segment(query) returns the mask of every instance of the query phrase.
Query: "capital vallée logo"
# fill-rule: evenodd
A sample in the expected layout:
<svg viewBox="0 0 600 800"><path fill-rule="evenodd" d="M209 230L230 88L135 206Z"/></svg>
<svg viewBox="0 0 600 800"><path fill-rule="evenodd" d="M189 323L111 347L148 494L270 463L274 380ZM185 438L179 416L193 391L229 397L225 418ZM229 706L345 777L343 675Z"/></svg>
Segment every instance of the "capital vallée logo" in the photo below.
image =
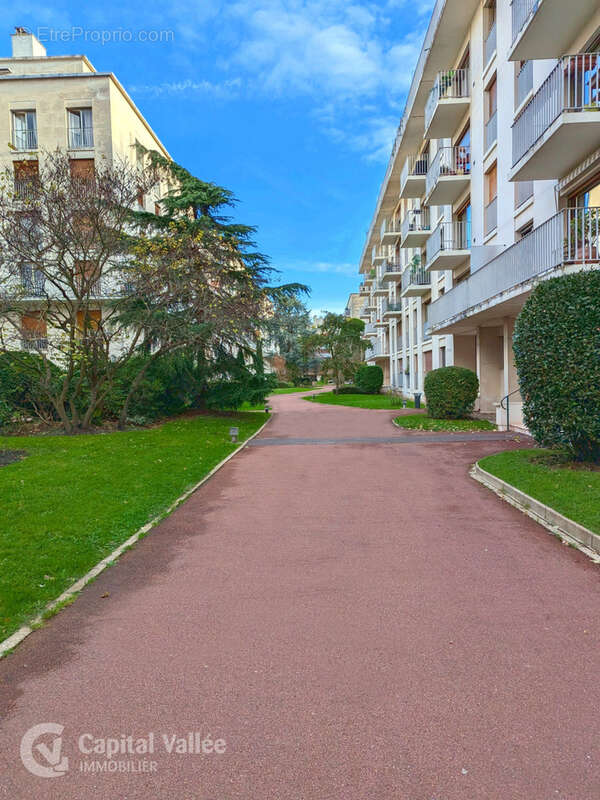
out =
<svg viewBox="0 0 600 800"><path fill-rule="evenodd" d="M47 778L54 778L64 776L68 770L68 758L62 755L62 734L65 726L51 722L36 725L29 729L22 738L20 746L20 756L23 764L30 773L38 777Z"/></svg>

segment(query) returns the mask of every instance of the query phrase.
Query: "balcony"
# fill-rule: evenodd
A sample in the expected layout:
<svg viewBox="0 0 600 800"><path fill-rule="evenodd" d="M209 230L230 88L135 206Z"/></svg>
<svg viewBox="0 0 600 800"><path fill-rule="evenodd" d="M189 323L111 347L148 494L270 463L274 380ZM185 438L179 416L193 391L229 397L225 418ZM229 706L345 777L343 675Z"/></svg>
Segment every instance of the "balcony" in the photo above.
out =
<svg viewBox="0 0 600 800"><path fill-rule="evenodd" d="M388 297L388 287L383 281L381 275L374 283L372 288L373 296L376 297Z"/></svg>
<svg viewBox="0 0 600 800"><path fill-rule="evenodd" d="M597 0L574 0L570 3L565 0L512 0L512 47L508 58L513 61L559 57L566 52L579 33L598 8Z"/></svg>
<svg viewBox="0 0 600 800"><path fill-rule="evenodd" d="M372 255L372 264L377 265L383 263L389 256L388 247L381 245L381 246L373 248Z"/></svg>
<svg viewBox="0 0 600 800"><path fill-rule="evenodd" d="M94 146L93 127L73 127L69 129L69 149L92 149Z"/></svg>
<svg viewBox="0 0 600 800"><path fill-rule="evenodd" d="M364 336L368 337L372 336L376 336L378 335L374 323L370 322L369 322L365 325L364 332Z"/></svg>
<svg viewBox="0 0 600 800"><path fill-rule="evenodd" d="M384 220L384 221L381 227L381 244L385 246L394 245L396 244L400 236L400 224L398 220L394 218Z"/></svg>
<svg viewBox="0 0 600 800"><path fill-rule="evenodd" d="M22 342L22 349L29 351L46 351L48 347L48 341L46 337L38 337L28 335L23 337Z"/></svg>
<svg viewBox="0 0 600 800"><path fill-rule="evenodd" d="M462 119L470 107L470 69L457 69L440 72L430 93L425 108L425 138L439 139L452 137Z"/></svg>
<svg viewBox="0 0 600 800"><path fill-rule="evenodd" d="M516 108L520 107L531 92L533 88L533 61L526 61L522 66L517 76L516 97Z"/></svg>
<svg viewBox="0 0 600 800"><path fill-rule="evenodd" d="M13 132L13 145L16 150L23 151L37 150L38 145L37 134L37 129L15 129Z"/></svg>
<svg viewBox="0 0 600 800"><path fill-rule="evenodd" d="M400 198L409 199L414 199L422 197L425 193L426 179L429 159L427 152L417 156L409 156L406 160L402 170L400 182Z"/></svg>
<svg viewBox="0 0 600 800"><path fill-rule="evenodd" d="M420 248L425 244L431 232L429 208L423 208L410 210L405 216L402 225L401 248Z"/></svg>
<svg viewBox="0 0 600 800"><path fill-rule="evenodd" d="M600 53L588 53L563 57L545 82L519 115L513 126L513 167L510 180L542 180L562 177L598 148L600 137Z"/></svg>
<svg viewBox="0 0 600 800"><path fill-rule="evenodd" d="M365 355L365 360L373 360L389 358L389 347L384 343L379 341L368 350Z"/></svg>
<svg viewBox="0 0 600 800"><path fill-rule="evenodd" d="M388 303L384 316L386 316L389 318L397 318L402 316L403 310L402 305L403 307L402 300Z"/></svg>
<svg viewBox="0 0 600 800"><path fill-rule="evenodd" d="M446 332L453 333L471 329L487 313L495 319L509 314L516 317L536 281L544 277L551 277L561 267L597 268L600 264L600 208L571 208L559 212L515 244L508 248L430 305L429 317L434 333Z"/></svg>
<svg viewBox="0 0 600 800"><path fill-rule="evenodd" d="M17 178L14 179L13 190L13 196L15 200L24 201L33 201L39 192L40 187L39 178L31 176L33 177Z"/></svg>
<svg viewBox="0 0 600 800"><path fill-rule="evenodd" d="M374 323L375 328L383 328L388 326L388 321L385 317L386 312L388 305L387 301L383 300L377 317Z"/></svg>
<svg viewBox="0 0 600 800"><path fill-rule="evenodd" d="M22 294L24 298L40 298L46 296L45 287L45 276L30 265L23 265L20 270L21 288Z"/></svg>
<svg viewBox="0 0 600 800"><path fill-rule="evenodd" d="M438 271L453 270L464 265L470 256L471 240L471 226L469 222L455 221L451 222L444 222L438 225L427 241L427 259L426 268L429 272Z"/></svg>
<svg viewBox="0 0 600 800"><path fill-rule="evenodd" d="M422 266L408 266L402 276L402 297L413 297L425 295L431 291L431 280L429 272Z"/></svg>
<svg viewBox="0 0 600 800"><path fill-rule="evenodd" d="M399 262L393 261L385 261L382 267L382 277L381 279L383 283L393 283L401 281L402 266Z"/></svg>
<svg viewBox="0 0 600 800"><path fill-rule="evenodd" d="M430 206L453 205L463 193L469 189L471 177L471 154L469 146L455 146L453 147L444 147L438 150L427 174L426 183L426 203Z"/></svg>

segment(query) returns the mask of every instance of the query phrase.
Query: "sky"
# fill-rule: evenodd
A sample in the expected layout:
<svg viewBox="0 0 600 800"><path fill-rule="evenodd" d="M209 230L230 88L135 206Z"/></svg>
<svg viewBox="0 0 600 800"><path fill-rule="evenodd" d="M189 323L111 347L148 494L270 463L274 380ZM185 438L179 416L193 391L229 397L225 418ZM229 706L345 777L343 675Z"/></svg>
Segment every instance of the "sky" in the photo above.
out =
<svg viewBox="0 0 600 800"><path fill-rule="evenodd" d="M386 0L354 3L350 0L160 0L105 0L84 6L80 0L51 0L47 3L18 0L4 15L8 24L1 54L10 55L9 35L17 24L37 34L51 55L85 53L97 70L114 72L173 157L196 176L232 189L239 202L231 214L235 220L257 227L257 245L281 274L274 276L273 283L298 281L312 288L307 304L315 312L344 310L349 293L358 287L358 263L434 0Z"/></svg>

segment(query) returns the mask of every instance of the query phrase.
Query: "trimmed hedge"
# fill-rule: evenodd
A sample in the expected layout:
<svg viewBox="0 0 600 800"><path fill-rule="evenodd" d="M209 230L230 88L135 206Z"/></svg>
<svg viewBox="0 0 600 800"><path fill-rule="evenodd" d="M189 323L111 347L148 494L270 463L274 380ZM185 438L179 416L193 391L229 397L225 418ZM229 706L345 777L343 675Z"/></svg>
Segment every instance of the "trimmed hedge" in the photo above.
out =
<svg viewBox="0 0 600 800"><path fill-rule="evenodd" d="M458 419L466 417L472 412L479 389L479 382L476 374L467 368L456 366L450 366L433 370L426 375L424 383L428 416L439 419Z"/></svg>
<svg viewBox="0 0 600 800"><path fill-rule="evenodd" d="M352 385L348 385L334 389L334 394L341 395L366 394L370 394L358 386Z"/></svg>
<svg viewBox="0 0 600 800"><path fill-rule="evenodd" d="M373 365L361 364L358 368L355 375L355 380L356 386L363 390L364 393L373 394L378 394L383 384L384 377L382 368L377 365Z"/></svg>
<svg viewBox="0 0 600 800"><path fill-rule="evenodd" d="M600 271L590 271L559 277L540 283L527 301L515 325L514 347L515 359L524 406L524 416L527 426L541 446L564 448L577 461L600 461Z"/></svg>

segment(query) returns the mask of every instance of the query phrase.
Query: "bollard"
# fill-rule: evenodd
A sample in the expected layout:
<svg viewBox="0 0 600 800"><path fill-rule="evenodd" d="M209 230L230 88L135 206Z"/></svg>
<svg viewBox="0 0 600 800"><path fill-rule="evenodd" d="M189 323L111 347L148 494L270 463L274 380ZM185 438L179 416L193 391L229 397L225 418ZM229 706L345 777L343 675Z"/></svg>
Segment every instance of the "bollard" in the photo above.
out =
<svg viewBox="0 0 600 800"><path fill-rule="evenodd" d="M421 407L421 393L415 391L414 395L415 409L420 409Z"/></svg>
<svg viewBox="0 0 600 800"><path fill-rule="evenodd" d="M239 432L239 428L237 427L231 427L229 431L232 443L236 443L238 440Z"/></svg>

